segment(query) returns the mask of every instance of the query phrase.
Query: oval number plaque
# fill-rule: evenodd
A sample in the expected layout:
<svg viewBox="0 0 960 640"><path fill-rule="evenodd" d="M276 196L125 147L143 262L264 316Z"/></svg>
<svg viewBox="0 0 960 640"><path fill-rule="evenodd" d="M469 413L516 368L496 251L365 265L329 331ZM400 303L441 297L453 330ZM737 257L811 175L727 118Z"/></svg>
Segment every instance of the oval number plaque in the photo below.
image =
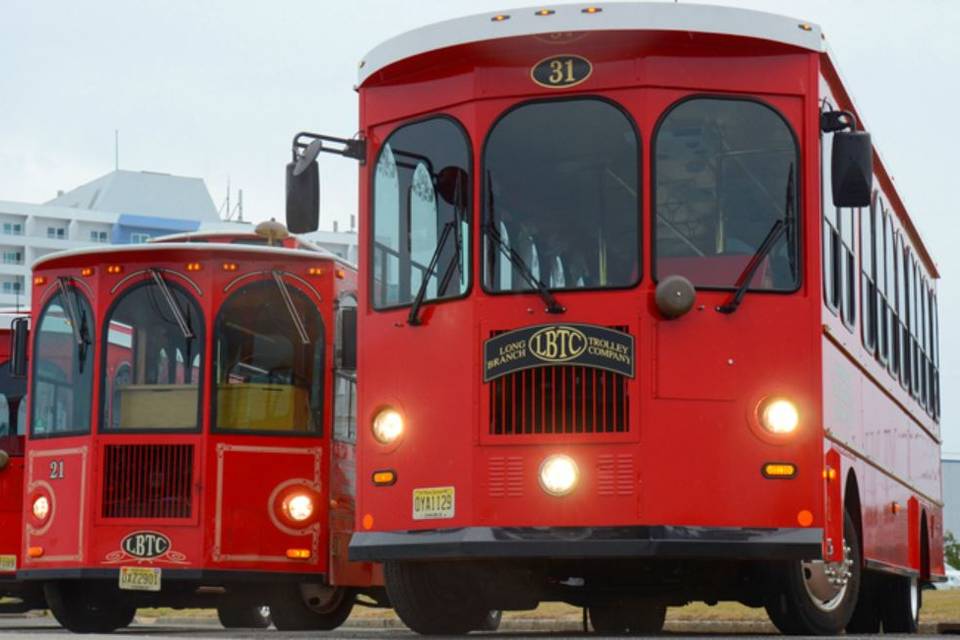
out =
<svg viewBox="0 0 960 640"><path fill-rule="evenodd" d="M549 88L565 88L575 86L587 80L592 72L592 64L585 58L575 55L560 55L547 58L540 61L531 68L531 78L538 85Z"/></svg>

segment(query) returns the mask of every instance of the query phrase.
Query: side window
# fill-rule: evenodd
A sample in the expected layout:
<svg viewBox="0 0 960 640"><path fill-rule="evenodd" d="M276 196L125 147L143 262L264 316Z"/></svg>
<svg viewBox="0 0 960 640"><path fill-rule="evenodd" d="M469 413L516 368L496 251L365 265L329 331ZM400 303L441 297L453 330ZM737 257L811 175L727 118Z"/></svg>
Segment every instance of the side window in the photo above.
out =
<svg viewBox="0 0 960 640"><path fill-rule="evenodd" d="M822 254L823 270L824 301L827 307L836 314L840 312L841 296L841 276L842 270L840 256L840 222L839 218L840 210L833 205L831 167L831 153L833 133L821 133L821 195L823 218L822 224L823 244Z"/></svg>
<svg viewBox="0 0 960 640"><path fill-rule="evenodd" d="M896 272L897 268L895 238L893 230L893 215L887 215L884 229L885 263L885 282L888 311L887 339L889 351L889 358L888 363L889 371L895 378L898 374L900 365L899 332L899 319L898 294L896 284Z"/></svg>
<svg viewBox="0 0 960 640"><path fill-rule="evenodd" d="M938 305L936 295L931 291L930 296L931 316L930 321L931 325L932 345L932 371L931 380L933 392L932 393L932 406L934 418L939 422L940 414L940 385L939 366L940 362L939 341L939 334Z"/></svg>
<svg viewBox="0 0 960 640"><path fill-rule="evenodd" d="M356 317L357 301L351 294L341 298L337 313L336 338L337 368L334 375L334 407L333 430L334 438L343 442L356 443Z"/></svg>
<svg viewBox="0 0 960 640"><path fill-rule="evenodd" d="M917 263L915 258L911 252L910 261L910 279L911 283L910 290L911 318L911 356L914 363L912 374L912 392L915 397L919 397L920 389L920 372L922 365L919 338L919 329L921 321L918 302L919 298L919 283Z"/></svg>
<svg viewBox="0 0 960 640"><path fill-rule="evenodd" d="M898 233L897 238L897 251L899 259L899 264L897 272L898 304L900 316L900 341L901 363L900 378L901 386L907 390L910 386L911 372L913 367L910 350L910 339L909 324L910 320L909 299L909 267L908 250L902 235Z"/></svg>
<svg viewBox="0 0 960 640"><path fill-rule="evenodd" d="M85 297L74 286L64 285L46 304L37 323L32 354L33 382L31 421L31 436L43 436L74 435L90 432L93 364L93 313Z"/></svg>
<svg viewBox="0 0 960 640"><path fill-rule="evenodd" d="M881 364L887 365L889 354L889 299L887 291L886 272L886 243L887 235L886 230L889 223L887 210L883 200L879 199L876 209L875 224L876 243L875 247L877 303L877 341L878 345L877 356Z"/></svg>
<svg viewBox="0 0 960 640"><path fill-rule="evenodd" d="M855 242L856 210L850 208L837 210L841 223L840 274L842 309L842 318L845 325L852 330L856 321L856 285Z"/></svg>
<svg viewBox="0 0 960 640"><path fill-rule="evenodd" d="M401 127L391 134L382 147L374 171L371 268L373 308L382 309L412 304L426 278L424 301L460 297L469 289L470 241L470 152L467 138L461 127L448 118L434 118Z"/></svg>
<svg viewBox="0 0 960 640"><path fill-rule="evenodd" d="M860 238L861 301L862 317L862 335L863 343L869 353L875 354L877 345L877 301L876 278L876 259L875 224L878 199L875 193L870 208L861 211Z"/></svg>

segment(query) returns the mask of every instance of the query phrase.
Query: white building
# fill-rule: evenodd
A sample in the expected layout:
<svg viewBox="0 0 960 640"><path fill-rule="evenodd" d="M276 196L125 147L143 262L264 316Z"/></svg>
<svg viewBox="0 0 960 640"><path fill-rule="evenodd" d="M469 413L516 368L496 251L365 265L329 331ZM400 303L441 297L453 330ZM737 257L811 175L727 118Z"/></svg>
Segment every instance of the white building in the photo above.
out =
<svg viewBox="0 0 960 640"><path fill-rule="evenodd" d="M0 308L28 308L31 288L28 284L30 266L37 258L53 252L98 244L144 242L151 237L173 233L196 230L205 224L219 224L216 208L202 179L150 172L121 171L117 170L56 197L45 204L33 204L0 200Z"/></svg>
<svg viewBox="0 0 960 640"><path fill-rule="evenodd" d="M302 234L304 238L314 243L344 259L354 264L358 264L358 236L356 231L341 232L339 231L325 231L320 230L305 234Z"/></svg>

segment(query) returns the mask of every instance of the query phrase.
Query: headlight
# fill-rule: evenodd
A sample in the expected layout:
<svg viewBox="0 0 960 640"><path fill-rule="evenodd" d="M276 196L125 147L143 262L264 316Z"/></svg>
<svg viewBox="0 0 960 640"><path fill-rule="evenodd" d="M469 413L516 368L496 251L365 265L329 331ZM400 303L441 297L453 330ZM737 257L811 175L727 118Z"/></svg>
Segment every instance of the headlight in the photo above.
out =
<svg viewBox="0 0 960 640"><path fill-rule="evenodd" d="M306 493L297 492L289 495L283 500L282 507L285 515L295 522L300 523L304 522L310 519L314 512L314 501L312 497Z"/></svg>
<svg viewBox="0 0 960 640"><path fill-rule="evenodd" d="M775 434L788 434L795 431L799 423L799 415L796 406L788 400L782 399L775 399L766 403L761 407L760 422L766 429Z"/></svg>
<svg viewBox="0 0 960 640"><path fill-rule="evenodd" d="M380 411L375 417L373 421L372 428L373 434L377 441L383 444L390 444L397 440L402 434L404 429L404 421L402 415L394 409L388 408Z"/></svg>
<svg viewBox="0 0 960 640"><path fill-rule="evenodd" d="M577 485L579 478L579 470L573 459L565 455L558 454L550 456L544 460L540 467L539 479L542 489L551 495L560 496L570 493Z"/></svg>
<svg viewBox="0 0 960 640"><path fill-rule="evenodd" d="M45 496L42 495L35 498L32 507L32 514L40 521L45 521L50 512L50 500Z"/></svg>

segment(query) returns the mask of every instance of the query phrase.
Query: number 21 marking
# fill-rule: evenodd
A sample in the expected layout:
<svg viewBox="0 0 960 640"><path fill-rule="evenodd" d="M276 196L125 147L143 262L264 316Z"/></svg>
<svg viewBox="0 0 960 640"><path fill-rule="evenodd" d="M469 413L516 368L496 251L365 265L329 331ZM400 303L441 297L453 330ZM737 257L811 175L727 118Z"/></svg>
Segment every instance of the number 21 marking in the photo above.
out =
<svg viewBox="0 0 960 640"><path fill-rule="evenodd" d="M49 478L52 480L59 480L64 479L64 464L63 460L54 460L49 463L49 470L50 468Z"/></svg>

